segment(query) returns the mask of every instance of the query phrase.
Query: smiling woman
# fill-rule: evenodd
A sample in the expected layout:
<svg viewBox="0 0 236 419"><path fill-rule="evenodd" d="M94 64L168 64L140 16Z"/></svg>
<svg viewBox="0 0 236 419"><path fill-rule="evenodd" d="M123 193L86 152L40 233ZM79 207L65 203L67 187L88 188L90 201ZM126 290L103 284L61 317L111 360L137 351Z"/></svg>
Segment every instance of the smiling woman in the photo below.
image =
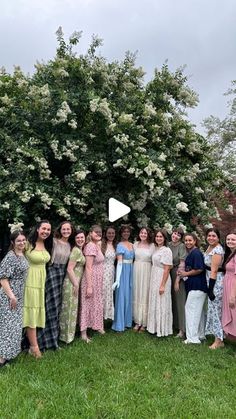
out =
<svg viewBox="0 0 236 419"><path fill-rule="evenodd" d="M24 300L23 323L23 327L25 327L30 346L29 353L33 355L36 359L41 357L41 353L38 346L37 336L36 331L37 327L41 328L45 328L45 291L46 265L50 259L50 254L52 245L51 224L46 220L42 220L34 227L29 236L27 245L26 246L26 257L29 263L29 269L25 285Z"/></svg>

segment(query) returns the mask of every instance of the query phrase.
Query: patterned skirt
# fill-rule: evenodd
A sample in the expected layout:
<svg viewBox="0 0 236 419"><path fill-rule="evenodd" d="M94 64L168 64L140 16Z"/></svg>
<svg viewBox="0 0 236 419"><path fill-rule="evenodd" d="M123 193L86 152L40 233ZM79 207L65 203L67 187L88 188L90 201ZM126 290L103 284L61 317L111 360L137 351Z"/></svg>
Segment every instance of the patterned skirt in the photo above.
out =
<svg viewBox="0 0 236 419"><path fill-rule="evenodd" d="M38 331L38 344L41 350L48 349L58 349L59 331L59 317L61 308L62 300L62 287L66 272L66 265L62 264L56 264L54 263L48 267L45 288L45 298L46 320L45 328Z"/></svg>

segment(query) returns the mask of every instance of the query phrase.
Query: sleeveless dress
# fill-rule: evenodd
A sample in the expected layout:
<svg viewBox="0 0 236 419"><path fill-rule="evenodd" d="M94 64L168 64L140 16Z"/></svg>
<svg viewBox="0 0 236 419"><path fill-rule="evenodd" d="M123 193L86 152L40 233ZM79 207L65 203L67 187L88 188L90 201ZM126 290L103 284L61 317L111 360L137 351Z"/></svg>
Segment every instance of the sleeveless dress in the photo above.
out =
<svg viewBox="0 0 236 419"><path fill-rule="evenodd" d="M138 242L134 242L134 248L135 258L133 270L133 319L136 324L146 327L147 325L148 304L150 283L151 276L152 260L152 255L155 250L155 246L153 243L145 247L140 247Z"/></svg>
<svg viewBox="0 0 236 419"><path fill-rule="evenodd" d="M205 332L206 335L213 335L219 339L223 340L223 334L222 321L221 323L222 317L223 291L223 272L218 272L215 284L214 289L215 300L211 301L208 297L208 301L207 318ZM204 261L206 266L210 268L211 266L211 262L213 254L221 255L223 260L224 251L222 245L218 245L210 251L212 252L204 253ZM206 276L207 284L209 287L209 282L211 271L206 269Z"/></svg>
<svg viewBox="0 0 236 419"><path fill-rule="evenodd" d="M87 286L86 273L84 272L81 283L81 292L80 315L80 330L83 331L88 328L92 328L94 330L103 330L103 308L102 293L103 283L104 261L104 256L100 248L90 241L85 247L84 252L84 256L94 256L93 264L92 269L92 283L93 291L92 296L88 298L86 294Z"/></svg>
<svg viewBox="0 0 236 419"><path fill-rule="evenodd" d="M223 306L222 323L224 332L231 337L236 338L236 307L232 308L229 307L229 302L231 294L232 287L235 286L236 276L236 255L225 265L226 270L224 278L223 301Z"/></svg>
<svg viewBox="0 0 236 419"><path fill-rule="evenodd" d="M109 319L113 320L114 318L114 312L113 293L112 286L114 282L115 270L115 265L114 265L116 257L116 253L115 250L110 247L107 247L105 254L104 264L103 287L103 315L104 319Z"/></svg>
<svg viewBox="0 0 236 419"><path fill-rule="evenodd" d="M134 253L133 249L129 250L121 243L119 243L116 250L116 255L122 255L122 270L120 278L120 286L116 288L115 293L115 309L114 320L112 325L112 329L116 331L124 331L126 327L132 327L132 299L133 277L133 265Z"/></svg>
<svg viewBox="0 0 236 419"><path fill-rule="evenodd" d="M45 291L46 269L46 265L50 259L50 255L47 250L32 250L32 246L28 245L25 254L29 264L29 268L28 273L26 280L25 286L23 310L23 327L27 327L34 328L38 327L43 328L45 327Z"/></svg>
<svg viewBox="0 0 236 419"><path fill-rule="evenodd" d="M79 297L74 295L73 286L71 282L67 273L63 283L62 298L62 304L60 316L60 332L59 339L64 342L69 343L73 341L75 336L77 320L78 312L78 305ZM74 268L74 272L79 282L79 286L83 274L85 262L85 258L81 250L76 246L72 250L69 260L77 263Z"/></svg>
<svg viewBox="0 0 236 419"><path fill-rule="evenodd" d="M24 256L17 256L11 249L0 263L0 279L7 279L10 287L17 299L17 305L15 309L10 309L8 297L0 285L0 356L5 359L9 360L15 358L21 351L22 328L23 320L23 302L24 286L28 268L28 262Z"/></svg>
<svg viewBox="0 0 236 419"><path fill-rule="evenodd" d="M172 265L173 262L171 250L165 246L160 247L162 248L157 248L152 256L152 260L153 266L152 266L150 286L149 297L149 304L147 324L147 329L150 333L155 334L159 337L164 336L172 335L173 333L172 327L173 319L172 313L171 290L171 279L170 274L165 285L165 289L164 294L160 295L159 290L162 281L163 275L163 264L168 265Z"/></svg>

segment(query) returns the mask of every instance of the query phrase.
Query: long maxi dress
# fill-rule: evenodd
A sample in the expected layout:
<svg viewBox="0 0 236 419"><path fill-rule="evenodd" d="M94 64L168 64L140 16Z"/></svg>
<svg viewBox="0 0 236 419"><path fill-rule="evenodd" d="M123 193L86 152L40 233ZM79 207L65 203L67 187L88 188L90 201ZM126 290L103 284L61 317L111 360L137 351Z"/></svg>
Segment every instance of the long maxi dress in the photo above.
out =
<svg viewBox="0 0 236 419"><path fill-rule="evenodd" d="M69 343L73 341L75 336L77 319L78 311L78 307L79 297L74 295L73 286L71 282L67 273L63 283L62 300L62 305L60 315L60 334L59 339L64 342ZM69 258L70 261L77 262L74 268L74 272L79 282L79 286L83 274L85 262L85 258L81 250L76 246L73 249Z"/></svg>
<svg viewBox="0 0 236 419"><path fill-rule="evenodd" d="M50 259L50 253L46 250L40 250L32 249L31 245L27 243L27 249L25 255L27 259L29 264L29 268L25 284L24 294L23 309L23 327L38 328L45 328L45 291L46 269L46 265Z"/></svg>
<svg viewBox="0 0 236 419"><path fill-rule="evenodd" d="M164 269L163 265L172 265L173 261L172 254L171 250L167 246L163 246L156 249L152 256L152 266L150 286L149 297L149 304L147 324L147 329L150 333L155 334L159 337L164 336L172 335L173 333L172 323L173 323L172 309L171 294L171 278L169 274L167 281L165 285L165 291L161 296L159 293L159 289L162 281Z"/></svg>
<svg viewBox="0 0 236 419"><path fill-rule="evenodd" d="M176 245L169 241L168 246L172 250L173 260L173 267L170 272L172 283L172 288L171 292L172 296L172 303L173 321L173 325L174 329L180 330L184 332L186 327L185 320L185 312L186 294L185 285L183 279L180 279L179 286L179 290L177 293L174 289L174 286L177 275L177 271L180 263L182 260L184 261L187 255L186 249L184 243L180 242Z"/></svg>
<svg viewBox="0 0 236 419"><path fill-rule="evenodd" d="M155 250L155 246L153 243L145 247L141 247L139 242L134 242L134 248L135 258L133 270L133 318L134 322L140 326L147 327L148 304L150 284L151 277L152 259L152 255Z"/></svg>
<svg viewBox="0 0 236 419"><path fill-rule="evenodd" d="M205 332L206 335L213 335L217 338L223 340L222 316L223 294L223 272L218 272L217 275L216 281L214 286L214 290L215 300L211 301L208 297L208 301L207 318ZM209 287L209 282L211 271L211 266L212 256L215 254L222 256L222 262L223 262L224 251L222 246L219 244L208 253L204 253L204 260L206 267L206 276L207 284ZM222 265L221 264L220 269Z"/></svg>
<svg viewBox="0 0 236 419"><path fill-rule="evenodd" d="M53 239L53 251L50 265L48 265L45 289L45 299L46 321L44 330L38 331L38 344L41 350L50 349L58 349L59 331L59 318L62 301L62 287L66 272L66 268L71 250L70 243L64 243L57 239Z"/></svg>
<svg viewBox="0 0 236 419"><path fill-rule="evenodd" d="M115 249L111 249L113 248L109 246L107 246L105 253L104 265L103 286L103 316L105 320L108 319L114 320L114 312L113 293L112 286L114 282L115 271L115 267L114 262L115 264L116 254Z"/></svg>
<svg viewBox="0 0 236 419"><path fill-rule="evenodd" d="M22 328L23 324L23 302L24 286L28 268L28 262L24 256L17 256L13 251L9 251L0 264L0 279L7 279L11 289L17 299L17 305L15 309L10 309L9 299L1 286L0 289L0 356L5 359L9 360L15 358L21 351Z"/></svg>
<svg viewBox="0 0 236 419"><path fill-rule="evenodd" d="M223 304L222 323L223 329L226 335L230 337L236 338L236 305L234 308L230 308L229 305L232 289L235 285L236 277L236 256L234 256L225 266L226 269L224 278L223 299Z"/></svg>
<svg viewBox="0 0 236 419"><path fill-rule="evenodd" d="M116 250L116 255L122 255L122 270L120 278L120 285L116 288L115 293L115 309L114 320L112 325L112 329L116 331L121 332L128 328L132 327L132 300L133 278L133 265L134 253L133 249L129 250L121 243L119 243Z"/></svg>
<svg viewBox="0 0 236 419"><path fill-rule="evenodd" d="M88 328L95 330L103 330L103 306L102 293L103 283L104 261L104 256L100 248L92 242L89 242L84 249L84 256L94 256L92 268L92 286L93 290L92 295L93 296L87 297L87 288L86 269L84 272L81 282L81 290L80 313L80 330L84 332Z"/></svg>

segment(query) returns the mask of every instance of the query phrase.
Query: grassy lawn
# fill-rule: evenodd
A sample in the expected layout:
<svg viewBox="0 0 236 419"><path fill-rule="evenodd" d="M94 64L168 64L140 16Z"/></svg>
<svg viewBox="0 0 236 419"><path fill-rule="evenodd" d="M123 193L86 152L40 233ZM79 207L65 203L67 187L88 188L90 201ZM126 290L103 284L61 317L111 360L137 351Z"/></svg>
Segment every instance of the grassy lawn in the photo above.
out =
<svg viewBox="0 0 236 419"><path fill-rule="evenodd" d="M209 351L207 342L199 346L185 345L174 337L158 339L146 333L138 334L131 330L121 334L109 331L103 336L94 334L93 341L89 346L77 338L73 343L56 352L50 351L46 352L41 360L36 360L24 353L8 366L0 371L0 418L15 418L19 419L32 418L184 418L236 418L236 346L228 343L224 349Z"/></svg>

